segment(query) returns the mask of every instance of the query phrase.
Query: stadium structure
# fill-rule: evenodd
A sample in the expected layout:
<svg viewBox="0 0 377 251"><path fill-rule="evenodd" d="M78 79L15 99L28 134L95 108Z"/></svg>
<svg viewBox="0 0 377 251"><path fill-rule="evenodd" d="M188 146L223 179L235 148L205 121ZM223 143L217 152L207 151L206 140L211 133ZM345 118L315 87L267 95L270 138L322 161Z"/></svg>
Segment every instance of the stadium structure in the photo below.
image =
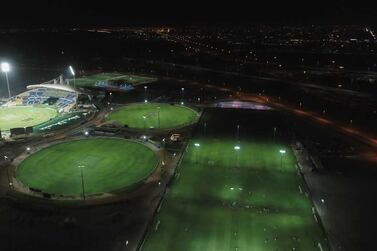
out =
<svg viewBox="0 0 377 251"><path fill-rule="evenodd" d="M76 108L79 92L69 84L69 80L64 80L63 75L58 76L58 77L40 84L32 84L27 86L27 91L21 93L7 100L0 108L0 130L2 133L2 137L8 138L12 136L19 135L29 134L33 132L33 127L65 113L73 112Z"/></svg>

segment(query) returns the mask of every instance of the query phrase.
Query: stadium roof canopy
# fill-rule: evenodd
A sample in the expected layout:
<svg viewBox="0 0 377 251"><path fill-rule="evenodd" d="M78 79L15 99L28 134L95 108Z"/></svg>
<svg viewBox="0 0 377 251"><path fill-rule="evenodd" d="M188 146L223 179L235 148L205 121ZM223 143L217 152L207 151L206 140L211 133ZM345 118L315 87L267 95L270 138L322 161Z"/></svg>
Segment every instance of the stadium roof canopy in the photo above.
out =
<svg viewBox="0 0 377 251"><path fill-rule="evenodd" d="M33 85L29 85L28 84L27 89L46 88L60 90L71 92L76 92L76 90L72 87L68 85L54 84L37 84Z"/></svg>

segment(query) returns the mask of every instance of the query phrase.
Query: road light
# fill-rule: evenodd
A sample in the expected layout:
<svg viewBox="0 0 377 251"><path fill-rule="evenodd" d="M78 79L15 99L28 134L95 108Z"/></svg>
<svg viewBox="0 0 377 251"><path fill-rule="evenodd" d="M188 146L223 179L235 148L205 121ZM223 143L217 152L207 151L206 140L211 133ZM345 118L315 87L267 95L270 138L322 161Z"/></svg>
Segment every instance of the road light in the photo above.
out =
<svg viewBox="0 0 377 251"><path fill-rule="evenodd" d="M283 157L286 153L286 150L282 149L279 150L279 151L281 155L281 169L283 166Z"/></svg>
<svg viewBox="0 0 377 251"><path fill-rule="evenodd" d="M10 87L9 83L8 72L10 72L10 64L6 62L2 62L1 65L1 71L5 74L6 80L8 91L9 100L11 97Z"/></svg>
<svg viewBox="0 0 377 251"><path fill-rule="evenodd" d="M74 82L74 88L76 88L75 81L75 72L72 66L69 66L70 73L72 74Z"/></svg>

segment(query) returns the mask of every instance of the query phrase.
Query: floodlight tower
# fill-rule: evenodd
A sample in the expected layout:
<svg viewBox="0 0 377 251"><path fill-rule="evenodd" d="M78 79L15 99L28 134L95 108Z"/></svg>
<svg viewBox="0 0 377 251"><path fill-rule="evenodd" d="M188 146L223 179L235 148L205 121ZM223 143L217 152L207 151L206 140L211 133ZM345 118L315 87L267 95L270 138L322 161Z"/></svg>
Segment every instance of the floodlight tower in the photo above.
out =
<svg viewBox="0 0 377 251"><path fill-rule="evenodd" d="M236 163L237 163L237 167L239 167L239 150L241 149L240 145L236 145L235 144L234 149L236 152L236 156L237 160Z"/></svg>
<svg viewBox="0 0 377 251"><path fill-rule="evenodd" d="M196 142L195 144L194 142L195 152L195 163L197 163L197 152L200 148L201 144L200 146L200 143Z"/></svg>
<svg viewBox="0 0 377 251"><path fill-rule="evenodd" d="M72 66L69 66L69 70L73 77L74 83L74 88L76 88L75 81L75 72Z"/></svg>
<svg viewBox="0 0 377 251"><path fill-rule="evenodd" d="M147 103L148 102L147 95L147 90L148 86L144 86L145 98L144 102Z"/></svg>
<svg viewBox="0 0 377 251"><path fill-rule="evenodd" d="M8 73L10 70L10 64L6 62L2 62L1 65L1 70L5 75L8 90L9 100L11 97L11 95L9 82Z"/></svg>
<svg viewBox="0 0 377 251"><path fill-rule="evenodd" d="M80 168L81 178L82 192L82 196L85 201L86 199L85 193L84 178L84 174L83 169L85 166L81 164L78 166Z"/></svg>
<svg viewBox="0 0 377 251"><path fill-rule="evenodd" d="M181 89L181 97L182 95L181 105L184 105L184 92L185 88L183 86Z"/></svg>
<svg viewBox="0 0 377 251"><path fill-rule="evenodd" d="M144 129L144 133L146 130L146 120L147 116L145 115L142 116L143 119L143 123L144 127L143 125Z"/></svg>
<svg viewBox="0 0 377 251"><path fill-rule="evenodd" d="M279 151L281 155L281 169L283 166L283 157L286 153L286 150L282 149L279 150Z"/></svg>

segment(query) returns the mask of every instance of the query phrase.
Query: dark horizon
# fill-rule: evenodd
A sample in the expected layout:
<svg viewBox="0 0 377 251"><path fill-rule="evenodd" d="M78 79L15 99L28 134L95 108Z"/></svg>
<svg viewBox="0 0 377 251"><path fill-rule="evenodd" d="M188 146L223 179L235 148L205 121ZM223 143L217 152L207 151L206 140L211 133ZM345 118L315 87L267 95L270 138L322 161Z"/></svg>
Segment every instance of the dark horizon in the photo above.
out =
<svg viewBox="0 0 377 251"><path fill-rule="evenodd" d="M0 19L0 27L61 26L100 25L118 26L139 25L168 25L172 26L185 25L209 25L270 24L299 25L322 24L352 24L377 25L376 12L365 3L356 2L348 3L343 0L328 2L321 0L311 3L295 0L282 3L275 3L271 1L261 1L257 3L220 2L210 3L189 2L185 3L178 2L150 3L143 1L123 4L119 1L106 1L106 4L66 1L41 1L30 3L22 3L21 8L19 3L9 3L3 4L4 11Z"/></svg>

